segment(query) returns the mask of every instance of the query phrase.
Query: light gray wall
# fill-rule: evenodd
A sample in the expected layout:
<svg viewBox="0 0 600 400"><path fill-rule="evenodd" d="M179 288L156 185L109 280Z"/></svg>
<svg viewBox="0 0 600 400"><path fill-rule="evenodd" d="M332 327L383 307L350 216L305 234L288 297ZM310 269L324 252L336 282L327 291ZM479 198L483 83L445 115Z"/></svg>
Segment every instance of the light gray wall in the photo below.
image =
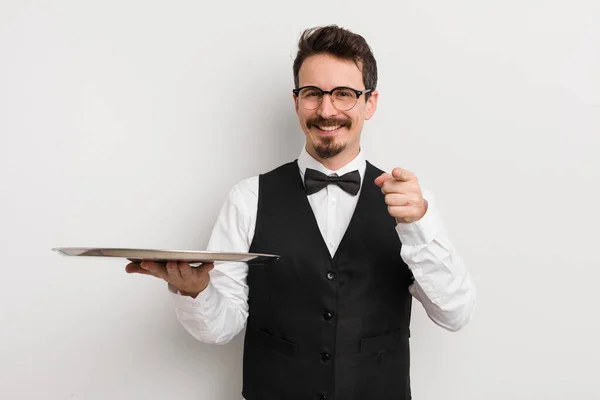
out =
<svg viewBox="0 0 600 400"><path fill-rule="evenodd" d="M414 307L412 369L415 400L600 399L597 307L600 266L598 249L600 144L600 7L597 0L443 1L262 1L256 2L133 1L3 1L0 6L0 244L2 252L0 287L0 397L4 399L200 399L239 400L242 337L223 347L204 345L191 338L176 321L165 285L152 278L126 275L121 260L63 258L49 250L58 246L98 246L203 249L220 205L233 183L297 157L303 140L292 106L292 57L302 28L334 22L364 34L372 46L380 66L380 107L364 131L364 147L371 161L388 170L398 165L416 172L424 186L435 192L448 229L477 283L479 298L474 322L458 333L447 333L428 320L418 302Z"/></svg>

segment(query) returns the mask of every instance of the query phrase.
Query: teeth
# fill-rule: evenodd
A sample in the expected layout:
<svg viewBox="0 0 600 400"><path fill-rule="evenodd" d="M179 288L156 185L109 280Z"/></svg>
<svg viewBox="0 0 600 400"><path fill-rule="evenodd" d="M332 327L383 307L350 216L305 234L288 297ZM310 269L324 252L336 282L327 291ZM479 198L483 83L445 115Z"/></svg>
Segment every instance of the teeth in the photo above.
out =
<svg viewBox="0 0 600 400"><path fill-rule="evenodd" d="M332 126L328 127L320 127L318 128L324 131L332 131L340 128L340 126Z"/></svg>

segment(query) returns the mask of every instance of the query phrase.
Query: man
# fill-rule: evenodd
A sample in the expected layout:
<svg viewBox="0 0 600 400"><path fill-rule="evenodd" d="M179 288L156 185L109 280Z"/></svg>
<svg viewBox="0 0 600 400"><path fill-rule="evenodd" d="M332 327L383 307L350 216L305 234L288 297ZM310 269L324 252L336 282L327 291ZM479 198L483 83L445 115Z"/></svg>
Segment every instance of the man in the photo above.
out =
<svg viewBox="0 0 600 400"><path fill-rule="evenodd" d="M244 347L243 395L246 400L299 399L410 399L409 329L412 297L417 298L435 324L456 332L470 321L475 301L475 289L460 257L444 233L432 196L421 188L415 174L399 167L387 174L366 161L359 142L363 123L374 115L378 102L376 61L363 37L333 25L304 31L293 68L295 83L292 99L307 142L298 159L259 176L244 180L232 189L216 223L208 246L209 250L281 254L282 258L270 266L230 263L193 268L184 263L127 265L127 271L153 275L168 282L180 322L198 341L225 344L246 327Z"/></svg>

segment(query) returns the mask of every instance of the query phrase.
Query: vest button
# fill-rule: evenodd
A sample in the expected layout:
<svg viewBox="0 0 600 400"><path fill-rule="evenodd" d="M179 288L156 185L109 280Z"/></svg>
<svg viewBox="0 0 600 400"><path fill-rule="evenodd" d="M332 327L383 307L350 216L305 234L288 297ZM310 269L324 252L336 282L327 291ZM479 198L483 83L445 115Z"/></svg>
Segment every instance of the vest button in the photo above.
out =
<svg viewBox="0 0 600 400"><path fill-rule="evenodd" d="M331 358L330 354L326 353L323 353L321 357L321 360L324 362L328 362Z"/></svg>
<svg viewBox="0 0 600 400"><path fill-rule="evenodd" d="M320 396L319 395L318 400L327 400L327 396L324 394Z"/></svg>
<svg viewBox="0 0 600 400"><path fill-rule="evenodd" d="M330 279L330 281L335 279L335 273L331 271L329 271L326 276L329 281Z"/></svg>
<svg viewBox="0 0 600 400"><path fill-rule="evenodd" d="M328 311L326 311L323 316L324 319L328 321L329 320L332 318L332 313Z"/></svg>

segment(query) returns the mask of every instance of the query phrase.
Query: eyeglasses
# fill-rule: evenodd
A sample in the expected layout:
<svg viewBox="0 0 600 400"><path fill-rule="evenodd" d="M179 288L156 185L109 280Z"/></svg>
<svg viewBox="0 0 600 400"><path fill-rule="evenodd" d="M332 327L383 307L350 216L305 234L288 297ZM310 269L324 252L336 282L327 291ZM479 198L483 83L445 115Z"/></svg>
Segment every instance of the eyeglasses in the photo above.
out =
<svg viewBox="0 0 600 400"><path fill-rule="evenodd" d="M330 94L333 106L341 111L347 111L353 108L356 104L359 97L363 94L369 93L373 89L369 89L362 91L347 87L336 87L330 91L326 91L314 86L305 86L303 87L294 89L293 93L297 96L299 104L302 108L309 110L315 110L321 105L325 94Z"/></svg>

